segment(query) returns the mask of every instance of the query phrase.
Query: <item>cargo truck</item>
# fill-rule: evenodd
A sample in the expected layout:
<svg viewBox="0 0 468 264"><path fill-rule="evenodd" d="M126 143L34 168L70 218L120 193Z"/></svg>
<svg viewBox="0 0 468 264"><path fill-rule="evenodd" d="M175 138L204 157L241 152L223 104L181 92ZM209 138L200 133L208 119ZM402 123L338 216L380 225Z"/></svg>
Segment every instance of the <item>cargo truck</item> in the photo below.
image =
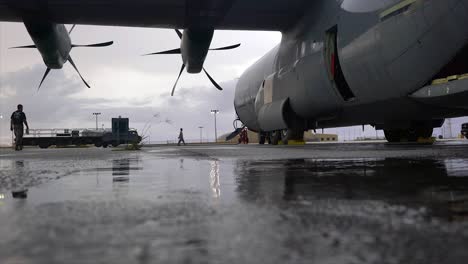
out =
<svg viewBox="0 0 468 264"><path fill-rule="evenodd" d="M112 118L112 129L49 129L31 129L29 135L25 135L23 139L23 146L38 146L45 149L51 146L70 146L93 145L97 147L102 147L106 148L110 146L116 147L122 144L137 144L141 142L142 137L138 135L137 130L129 128L129 118Z"/></svg>

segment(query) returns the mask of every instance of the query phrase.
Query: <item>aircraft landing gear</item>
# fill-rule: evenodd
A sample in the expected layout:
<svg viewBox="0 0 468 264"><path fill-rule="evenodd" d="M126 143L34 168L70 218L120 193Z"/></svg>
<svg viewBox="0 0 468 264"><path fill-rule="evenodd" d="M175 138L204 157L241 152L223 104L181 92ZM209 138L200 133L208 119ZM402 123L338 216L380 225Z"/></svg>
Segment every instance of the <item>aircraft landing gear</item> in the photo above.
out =
<svg viewBox="0 0 468 264"><path fill-rule="evenodd" d="M274 132L270 132L269 135L270 140L269 141L271 145L278 145L281 139L281 132L279 131L272 131Z"/></svg>
<svg viewBox="0 0 468 264"><path fill-rule="evenodd" d="M288 145L290 142L291 141L297 141L299 142L304 140L304 132L303 130L287 129L281 131L281 138L282 142L284 145Z"/></svg>
<svg viewBox="0 0 468 264"><path fill-rule="evenodd" d="M299 142L304 140L304 131L302 130L287 129L283 130L279 130L268 133L268 143L272 145L277 145L281 143L284 145L287 145L291 143L291 141L295 141Z"/></svg>
<svg viewBox="0 0 468 264"><path fill-rule="evenodd" d="M404 129L388 130L384 130L387 141L391 143L404 142L416 142L421 138L429 138L432 136L433 132L433 128L431 127L417 127L419 128Z"/></svg>
<svg viewBox="0 0 468 264"><path fill-rule="evenodd" d="M260 145L264 145L266 142L267 134L262 132L261 131L258 135L259 143Z"/></svg>

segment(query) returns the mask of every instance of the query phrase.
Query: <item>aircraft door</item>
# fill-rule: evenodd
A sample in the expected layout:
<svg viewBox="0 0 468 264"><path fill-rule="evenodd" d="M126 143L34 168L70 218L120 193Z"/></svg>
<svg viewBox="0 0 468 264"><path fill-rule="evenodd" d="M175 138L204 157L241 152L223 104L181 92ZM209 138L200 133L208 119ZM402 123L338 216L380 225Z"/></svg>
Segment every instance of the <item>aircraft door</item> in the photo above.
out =
<svg viewBox="0 0 468 264"><path fill-rule="evenodd" d="M328 68L328 72L330 80L341 96L344 101L351 101L355 99L355 96L348 84L344 76L341 66L339 57L338 44L338 28L339 27L335 26L326 32L325 49L324 48L326 65Z"/></svg>

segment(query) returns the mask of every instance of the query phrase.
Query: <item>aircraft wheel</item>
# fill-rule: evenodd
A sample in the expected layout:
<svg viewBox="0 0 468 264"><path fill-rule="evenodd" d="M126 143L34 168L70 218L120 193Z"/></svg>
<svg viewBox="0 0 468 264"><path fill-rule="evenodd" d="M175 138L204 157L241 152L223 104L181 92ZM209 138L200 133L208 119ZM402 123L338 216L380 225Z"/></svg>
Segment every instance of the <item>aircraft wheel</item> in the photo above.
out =
<svg viewBox="0 0 468 264"><path fill-rule="evenodd" d="M264 145L266 141L266 137L265 133L260 132L258 135L259 139L259 143L260 145Z"/></svg>
<svg viewBox="0 0 468 264"><path fill-rule="evenodd" d="M384 130L385 137L388 142L393 143L401 142L403 140L403 136L402 135L403 131L401 130Z"/></svg>
<svg viewBox="0 0 468 264"><path fill-rule="evenodd" d="M287 129L281 131L281 139L284 145L288 145L289 140L295 140L300 141L304 140L304 131L302 130Z"/></svg>
<svg viewBox="0 0 468 264"><path fill-rule="evenodd" d="M428 138L432 136L433 132L433 128L423 127L419 127L421 128L404 129L396 130L384 130L387 141L391 143L402 142L417 142L419 138Z"/></svg>
<svg viewBox="0 0 468 264"><path fill-rule="evenodd" d="M279 131L274 131L270 133L270 144L273 145L278 145L280 140L281 140L281 132Z"/></svg>

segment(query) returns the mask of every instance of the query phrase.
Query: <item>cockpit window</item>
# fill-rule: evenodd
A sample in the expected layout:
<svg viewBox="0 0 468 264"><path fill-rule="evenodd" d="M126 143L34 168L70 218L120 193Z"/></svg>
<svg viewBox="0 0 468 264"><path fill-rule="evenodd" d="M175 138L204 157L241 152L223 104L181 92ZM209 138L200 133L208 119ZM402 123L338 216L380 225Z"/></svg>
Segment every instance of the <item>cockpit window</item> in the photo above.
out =
<svg viewBox="0 0 468 264"><path fill-rule="evenodd" d="M358 13L373 12L378 11L386 7L396 4L402 0L341 0L342 2L341 7L345 10L349 12Z"/></svg>

